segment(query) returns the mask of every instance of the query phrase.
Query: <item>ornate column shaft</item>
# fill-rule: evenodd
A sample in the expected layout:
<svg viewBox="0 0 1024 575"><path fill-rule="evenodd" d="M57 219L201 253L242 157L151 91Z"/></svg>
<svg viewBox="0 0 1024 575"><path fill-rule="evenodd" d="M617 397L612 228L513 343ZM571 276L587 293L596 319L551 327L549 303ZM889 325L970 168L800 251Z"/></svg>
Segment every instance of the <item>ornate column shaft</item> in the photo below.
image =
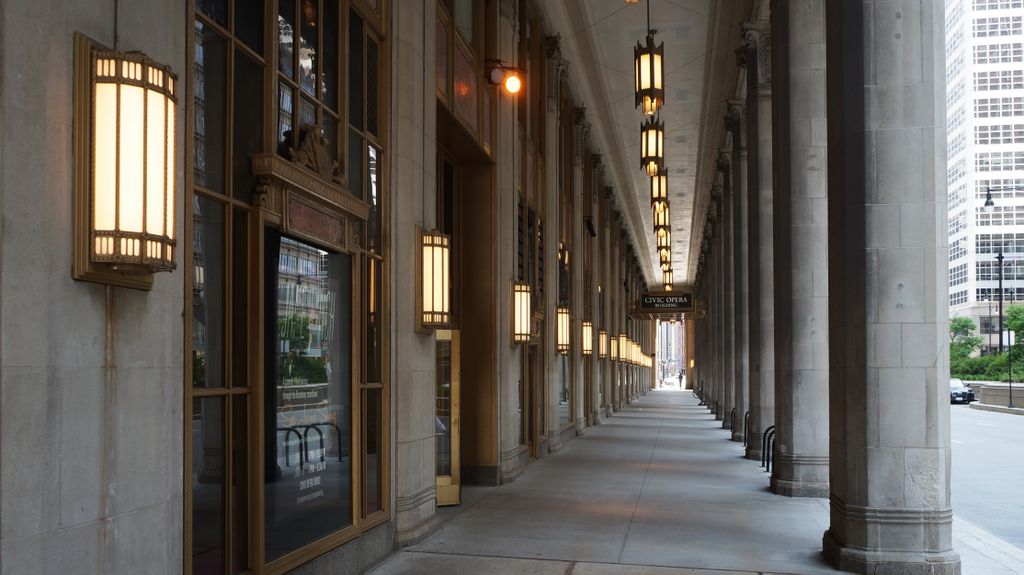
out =
<svg viewBox="0 0 1024 575"><path fill-rule="evenodd" d="M717 165L722 191L722 235L721 255L722 277L722 313L724 344L723 355L722 421L724 429L732 429L735 392L735 360L737 344L734 326L735 322L734 294L735 290L734 257L735 232L734 223L735 205L731 166L730 150L726 148L720 150Z"/></svg>
<svg viewBox="0 0 1024 575"><path fill-rule="evenodd" d="M748 163L747 170L749 276L750 404L750 431L746 457L760 460L763 433L774 424L774 290L772 176L772 125L771 112L770 39L765 22L744 25L744 45L738 53L740 64L747 67L747 87Z"/></svg>
<svg viewBox="0 0 1024 575"><path fill-rule="evenodd" d="M959 574L961 561L952 547L952 510L950 504L950 414L948 394L948 267L946 223L944 18L942 2L896 3L866 0L863 2L827 2L828 206L830 460L831 524L823 539L825 557L837 568L860 573Z"/></svg>
<svg viewBox="0 0 1024 575"><path fill-rule="evenodd" d="M732 430L732 440L743 442L744 426L744 415L749 407L749 312L748 308L749 280L748 198L745 193L746 183L746 152L742 118L745 107L743 101L730 101L729 113L726 118L726 126L732 137L731 155L733 195L735 204L732 224L734 237L733 248L733 262L734 292L732 306L734 310L733 332L735 337L734 376L734 405L736 409L736 422Z"/></svg>
<svg viewBox="0 0 1024 575"><path fill-rule="evenodd" d="M783 3L773 16L774 58L774 166L775 174L774 217L775 307L776 443L778 452L771 482L772 491L781 495L823 497L828 495L828 465L827 230L825 62L825 0Z"/></svg>

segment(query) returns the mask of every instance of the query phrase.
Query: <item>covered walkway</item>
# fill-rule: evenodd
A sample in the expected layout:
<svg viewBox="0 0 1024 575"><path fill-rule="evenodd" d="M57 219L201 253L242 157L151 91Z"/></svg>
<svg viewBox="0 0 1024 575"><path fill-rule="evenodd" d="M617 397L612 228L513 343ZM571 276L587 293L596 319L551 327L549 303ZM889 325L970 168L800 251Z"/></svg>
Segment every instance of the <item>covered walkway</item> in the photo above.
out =
<svg viewBox="0 0 1024 575"><path fill-rule="evenodd" d="M769 493L767 477L755 461L743 459L741 449L688 391L654 390L551 456L530 465L516 481L496 488L467 488L463 506L448 509L443 527L432 537L395 555L375 570L375 574L424 573L653 574L693 573L677 569L653 569L649 566L747 572L836 573L821 560L821 538L828 525L827 500L786 498Z"/></svg>

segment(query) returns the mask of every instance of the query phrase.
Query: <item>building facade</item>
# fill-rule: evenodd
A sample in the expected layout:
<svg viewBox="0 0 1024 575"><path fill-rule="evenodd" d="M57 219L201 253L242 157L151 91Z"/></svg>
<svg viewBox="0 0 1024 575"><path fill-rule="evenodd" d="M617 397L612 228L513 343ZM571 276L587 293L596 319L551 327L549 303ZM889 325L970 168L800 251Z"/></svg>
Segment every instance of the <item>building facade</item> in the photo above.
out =
<svg viewBox="0 0 1024 575"><path fill-rule="evenodd" d="M976 323L983 340L982 354L995 353L998 347L999 252L1004 254L1003 279L1004 305L1024 299L1024 181L1024 79L1024 5L1020 1L958 0L945 3L948 147L947 182L949 193L949 292L950 316L971 317ZM990 212L983 207L990 196L994 204Z"/></svg>

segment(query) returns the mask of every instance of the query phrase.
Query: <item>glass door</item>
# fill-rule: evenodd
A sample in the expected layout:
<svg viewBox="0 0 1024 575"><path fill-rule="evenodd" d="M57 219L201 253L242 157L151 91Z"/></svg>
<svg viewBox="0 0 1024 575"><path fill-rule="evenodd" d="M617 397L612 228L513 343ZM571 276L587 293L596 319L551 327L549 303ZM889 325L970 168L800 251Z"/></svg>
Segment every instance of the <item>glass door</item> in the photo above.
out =
<svg viewBox="0 0 1024 575"><path fill-rule="evenodd" d="M460 355L459 331L455 330L437 330L435 334L436 340L436 371L437 375L435 405L436 473L436 496L438 506L455 505L461 503L459 436L459 411L460 379L459 375Z"/></svg>

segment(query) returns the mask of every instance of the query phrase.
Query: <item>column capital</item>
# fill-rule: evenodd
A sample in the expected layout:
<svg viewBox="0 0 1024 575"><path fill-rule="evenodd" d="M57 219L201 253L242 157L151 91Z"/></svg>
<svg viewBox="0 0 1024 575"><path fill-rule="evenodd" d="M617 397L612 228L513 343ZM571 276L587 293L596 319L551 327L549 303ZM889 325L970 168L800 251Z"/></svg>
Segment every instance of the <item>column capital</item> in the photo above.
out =
<svg viewBox="0 0 1024 575"><path fill-rule="evenodd" d="M517 2L514 0L499 0L499 13L501 18L507 20L514 25L517 19Z"/></svg>
<svg viewBox="0 0 1024 575"><path fill-rule="evenodd" d="M728 171L731 166L731 162L732 150L728 148L720 148L716 163L717 172L723 173ZM720 189L722 189L722 184L716 184L714 185Z"/></svg>
<svg viewBox="0 0 1024 575"><path fill-rule="evenodd" d="M545 56L549 59L561 60L560 39L560 35L551 35L553 36L548 36L543 39L542 44L545 51Z"/></svg>
<svg viewBox="0 0 1024 575"><path fill-rule="evenodd" d="M757 21L749 22L742 24L742 33L745 51L745 57L754 59L754 61L744 61L748 70L748 74L756 72L756 83L759 93L771 83L771 34L768 21ZM756 70L752 69L751 64L756 64Z"/></svg>
<svg viewBox="0 0 1024 575"><path fill-rule="evenodd" d="M735 122L735 126L730 126L735 130L739 130L741 118L746 108L746 104L744 100L740 99L727 99L728 109L727 119L731 122Z"/></svg>

